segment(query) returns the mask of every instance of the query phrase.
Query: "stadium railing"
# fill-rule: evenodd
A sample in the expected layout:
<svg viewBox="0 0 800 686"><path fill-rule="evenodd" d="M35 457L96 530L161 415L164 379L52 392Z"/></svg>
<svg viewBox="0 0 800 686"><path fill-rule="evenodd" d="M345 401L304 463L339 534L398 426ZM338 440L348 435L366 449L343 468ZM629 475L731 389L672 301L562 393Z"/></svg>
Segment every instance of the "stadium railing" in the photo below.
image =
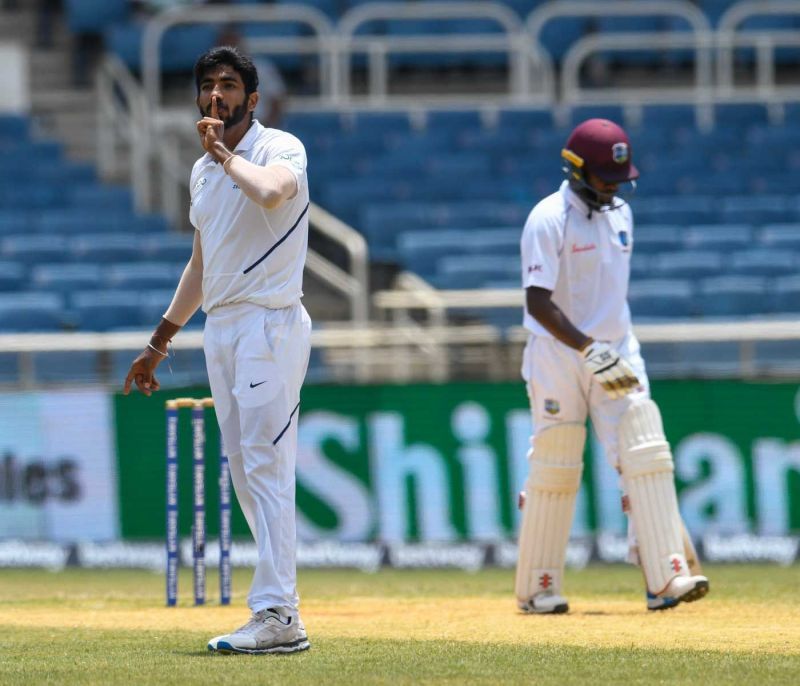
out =
<svg viewBox="0 0 800 686"><path fill-rule="evenodd" d="M492 291L385 292L377 294L381 307L394 311L393 321L360 326L324 324L312 332L312 348L322 366L313 372L313 382L356 383L442 381L473 379L500 381L518 378L522 347L527 339L527 333L519 324L506 328L488 324L452 324L448 312L500 305L519 309L516 321L521 319L522 290ZM797 378L800 373L800 322L793 320L748 321L658 322L634 323L634 331L642 344L651 378ZM0 334L0 384L7 388L26 389L63 384L99 384L120 387L130 362L141 350L150 332L144 331ZM175 341L175 357L158 371L163 385L205 384L201 330L187 328ZM37 356L63 353L47 363ZM429 322L415 314L419 312L432 313ZM61 364L62 371L54 373L54 364ZM768 358L759 349L767 347Z"/></svg>

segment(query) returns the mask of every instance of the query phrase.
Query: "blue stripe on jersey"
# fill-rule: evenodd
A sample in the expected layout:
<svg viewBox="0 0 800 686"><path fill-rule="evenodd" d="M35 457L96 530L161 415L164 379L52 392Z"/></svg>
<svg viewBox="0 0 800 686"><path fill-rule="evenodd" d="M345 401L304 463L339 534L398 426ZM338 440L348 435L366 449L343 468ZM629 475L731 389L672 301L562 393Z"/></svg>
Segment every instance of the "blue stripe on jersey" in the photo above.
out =
<svg viewBox="0 0 800 686"><path fill-rule="evenodd" d="M309 208L309 204L307 204L296 221L292 226L268 251L255 262L244 270L243 273L247 274L268 257L280 245L284 242L295 229L305 215Z"/></svg>

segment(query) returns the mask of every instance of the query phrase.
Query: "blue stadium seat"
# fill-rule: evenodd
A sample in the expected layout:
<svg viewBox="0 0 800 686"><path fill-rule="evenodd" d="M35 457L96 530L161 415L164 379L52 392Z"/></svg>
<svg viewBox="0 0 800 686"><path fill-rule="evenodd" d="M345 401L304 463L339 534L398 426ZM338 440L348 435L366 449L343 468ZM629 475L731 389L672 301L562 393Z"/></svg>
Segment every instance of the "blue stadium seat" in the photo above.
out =
<svg viewBox="0 0 800 686"><path fill-rule="evenodd" d="M683 237L684 231L681 227L673 225L658 225L646 224L636 226L633 235L633 249L635 253L641 253L654 254L659 252L680 250L683 246L684 241Z"/></svg>
<svg viewBox="0 0 800 686"><path fill-rule="evenodd" d="M172 233L148 236L142 239L141 243L143 259L162 262L176 262L180 261L187 262L191 256L194 237L194 232L189 233Z"/></svg>
<svg viewBox="0 0 800 686"><path fill-rule="evenodd" d="M69 258L68 243L66 237L55 235L43 235L30 234L9 236L0 241L0 255L6 260L13 260L26 265L30 265L38 263L52 263L65 261Z"/></svg>
<svg viewBox="0 0 800 686"><path fill-rule="evenodd" d="M721 199L708 196L695 196L667 195L650 198L632 199L632 205L635 218L639 223L654 224L666 224L687 225L717 222Z"/></svg>
<svg viewBox="0 0 800 686"><path fill-rule="evenodd" d="M763 227L759 236L759 241L762 246L769 248L783 248L791 250L800 250L800 224L770 224Z"/></svg>
<svg viewBox="0 0 800 686"><path fill-rule="evenodd" d="M27 281L27 271L24 265L16 262L9 262L5 261L0 263L0 291L4 292L21 290Z"/></svg>
<svg viewBox="0 0 800 686"><path fill-rule="evenodd" d="M690 105L667 105L647 105L643 107L640 125L641 129L648 133L653 130L664 130L674 131L678 129L695 129L697 124L695 107Z"/></svg>
<svg viewBox="0 0 800 686"><path fill-rule="evenodd" d="M480 113L476 110L435 110L428 113L426 124L427 131L437 134L451 133L462 131L469 129L479 129L483 128L483 124Z"/></svg>
<svg viewBox="0 0 800 686"><path fill-rule="evenodd" d="M768 121L768 113L765 105L760 103L750 103L746 104L717 104L714 109L715 123L716 127L729 127L737 129L742 129L757 125L765 125Z"/></svg>
<svg viewBox="0 0 800 686"><path fill-rule="evenodd" d="M90 235L79 235L72 239L70 244L72 259L79 262L92 262L104 265L114 262L135 261L141 258L143 254L142 241L139 237L126 234L92 234Z"/></svg>
<svg viewBox="0 0 800 686"><path fill-rule="evenodd" d="M48 235L101 234L118 231L130 232L135 227L132 215L124 210L106 209L96 210L92 204L81 207L69 208L40 212L34 227L37 232Z"/></svg>
<svg viewBox="0 0 800 686"><path fill-rule="evenodd" d="M623 107L614 105L583 105L572 108L570 112L570 127L574 127L586 120L596 118L608 119L622 126L625 126L625 120Z"/></svg>
<svg viewBox="0 0 800 686"><path fill-rule="evenodd" d="M29 118L14 114L2 113L0 116L0 143L11 142L25 142L29 137Z"/></svg>
<svg viewBox="0 0 800 686"><path fill-rule="evenodd" d="M547 23L542 30L540 37L543 47L556 62L560 62L572 44L589 32L591 24L590 20L582 18L559 18Z"/></svg>
<svg viewBox="0 0 800 686"><path fill-rule="evenodd" d="M800 313L800 276L789 276L775 279L773 283L772 296L773 310L778 313L795 314Z"/></svg>
<svg viewBox="0 0 800 686"><path fill-rule="evenodd" d="M56 293L25 292L0 293L0 330L9 333L41 331L55 331L62 330L67 323L63 297Z"/></svg>
<svg viewBox="0 0 800 686"><path fill-rule="evenodd" d="M631 281L628 294L628 300L634 320L649 318L686 318L694 315L694 309L691 284L688 280L673 279L667 280L655 279Z"/></svg>
<svg viewBox="0 0 800 686"><path fill-rule="evenodd" d="M71 305L81 330L107 331L117 328L127 328L137 326L147 326L152 325L154 321L144 321L141 315L140 298L139 290L106 290L104 291L79 291L74 293L71 298Z"/></svg>
<svg viewBox="0 0 800 686"><path fill-rule="evenodd" d="M407 269L427 277L431 276L435 273L438 260L444 257L461 254L484 254L512 256L517 260L517 272L519 268L519 251L520 229L442 229L423 231L404 231L397 236L397 253L400 260Z"/></svg>
<svg viewBox="0 0 800 686"><path fill-rule="evenodd" d="M518 277L520 272L520 262L518 257L497 256L489 255L453 255L440 258L437 262L437 268L434 283L442 283L448 288L481 288L488 281Z"/></svg>
<svg viewBox="0 0 800 686"><path fill-rule="evenodd" d="M769 300L766 280L758 277L736 276L720 276L713 278L703 279L700 283L700 287L697 302L700 315L708 317L729 317L748 316L758 314L767 314L769 310Z"/></svg>
<svg viewBox="0 0 800 686"><path fill-rule="evenodd" d="M751 226L739 224L733 225L724 225L707 224L690 226L684 233L685 244L688 248L700 250L741 250L753 245L753 230Z"/></svg>
<svg viewBox="0 0 800 686"><path fill-rule="evenodd" d="M36 215L26 210L10 209L4 208L0 210L0 236L26 233L32 230L33 223L33 219Z"/></svg>
<svg viewBox="0 0 800 686"><path fill-rule="evenodd" d="M554 123L552 113L549 109L531 110L500 110L498 118L497 127L500 129L513 131L519 133L530 131L539 131L543 129L548 130L554 128Z"/></svg>
<svg viewBox="0 0 800 686"><path fill-rule="evenodd" d="M81 208L91 208L95 211L112 210L118 211L122 210L132 213L133 209L133 201L130 187L90 184L92 185L75 185L70 188L70 201L72 205Z"/></svg>
<svg viewBox="0 0 800 686"><path fill-rule="evenodd" d="M719 219L725 222L742 222L761 225L769 223L791 222L798 219L798 209L795 198L784 196L761 195L760 196L739 197L735 196L722 198Z"/></svg>
<svg viewBox="0 0 800 686"><path fill-rule="evenodd" d="M788 275L797 272L800 263L797 253L783 249L752 249L745 251L737 252L732 255L726 271L736 274L767 277Z"/></svg>
<svg viewBox="0 0 800 686"><path fill-rule="evenodd" d="M65 6L67 23L71 31L78 33L98 33L108 26L117 21L123 21L128 18L129 7L128 0L65 0Z"/></svg>
<svg viewBox="0 0 800 686"><path fill-rule="evenodd" d="M58 292L67 294L79 290L95 289L101 287L101 270L99 266L94 264L67 264L57 263L55 264L40 264L32 267L31 274L31 287L37 290Z"/></svg>
<svg viewBox="0 0 800 686"><path fill-rule="evenodd" d="M663 253L655 256L651 262L654 277L663 278L675 278L690 279L714 276L722 273L723 260L720 253L712 251L685 251Z"/></svg>
<svg viewBox="0 0 800 686"><path fill-rule="evenodd" d="M652 256L645 254L637 254L630 260L630 278L636 280L649 278L652 274L651 266Z"/></svg>
<svg viewBox="0 0 800 686"><path fill-rule="evenodd" d="M404 112L369 112L363 111L353 113L352 118L348 122L349 129L361 135L372 136L376 135L388 137L395 137L408 134L411 130L411 125L408 113Z"/></svg>
<svg viewBox="0 0 800 686"><path fill-rule="evenodd" d="M112 289L163 289L176 288L179 280L186 266L186 262L150 262L138 261L110 265L105 270L103 281L106 286Z"/></svg>

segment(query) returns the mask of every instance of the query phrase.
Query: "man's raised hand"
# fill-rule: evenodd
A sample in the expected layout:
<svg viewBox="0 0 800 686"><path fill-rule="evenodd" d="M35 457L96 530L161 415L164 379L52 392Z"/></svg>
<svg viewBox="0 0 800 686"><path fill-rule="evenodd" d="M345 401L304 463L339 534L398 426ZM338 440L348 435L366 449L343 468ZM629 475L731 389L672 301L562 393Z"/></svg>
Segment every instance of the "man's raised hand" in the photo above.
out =
<svg viewBox="0 0 800 686"><path fill-rule="evenodd" d="M212 146L223 139L224 127L223 121L219 119L218 110L218 98L214 95L211 100L211 111L210 116L206 116L197 123L197 130L200 137L202 146L207 152L211 152Z"/></svg>

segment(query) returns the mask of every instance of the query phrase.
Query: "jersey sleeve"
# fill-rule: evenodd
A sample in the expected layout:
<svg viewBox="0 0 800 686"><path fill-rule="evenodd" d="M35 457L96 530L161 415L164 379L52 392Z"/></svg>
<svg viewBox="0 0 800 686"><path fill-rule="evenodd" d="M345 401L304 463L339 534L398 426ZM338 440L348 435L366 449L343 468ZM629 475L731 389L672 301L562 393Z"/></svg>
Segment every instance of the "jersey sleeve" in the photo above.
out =
<svg viewBox="0 0 800 686"><path fill-rule="evenodd" d="M301 142L295 137L289 134L284 134L272 145L264 165L279 165L289 170L295 177L299 189L305 181L307 161L305 148Z"/></svg>
<svg viewBox="0 0 800 686"><path fill-rule="evenodd" d="M559 268L559 258L562 240L562 223L557 217L543 216L534 209L529 216L526 222L521 241L522 273L522 280L523 288L536 287L543 288L551 291L555 289Z"/></svg>
<svg viewBox="0 0 800 686"><path fill-rule="evenodd" d="M199 167L199 161L194 164L190 174L189 187L190 197L189 218L190 222L195 229L199 229L196 219L194 204L194 199L196 194L199 189L198 179L199 175L198 171Z"/></svg>

